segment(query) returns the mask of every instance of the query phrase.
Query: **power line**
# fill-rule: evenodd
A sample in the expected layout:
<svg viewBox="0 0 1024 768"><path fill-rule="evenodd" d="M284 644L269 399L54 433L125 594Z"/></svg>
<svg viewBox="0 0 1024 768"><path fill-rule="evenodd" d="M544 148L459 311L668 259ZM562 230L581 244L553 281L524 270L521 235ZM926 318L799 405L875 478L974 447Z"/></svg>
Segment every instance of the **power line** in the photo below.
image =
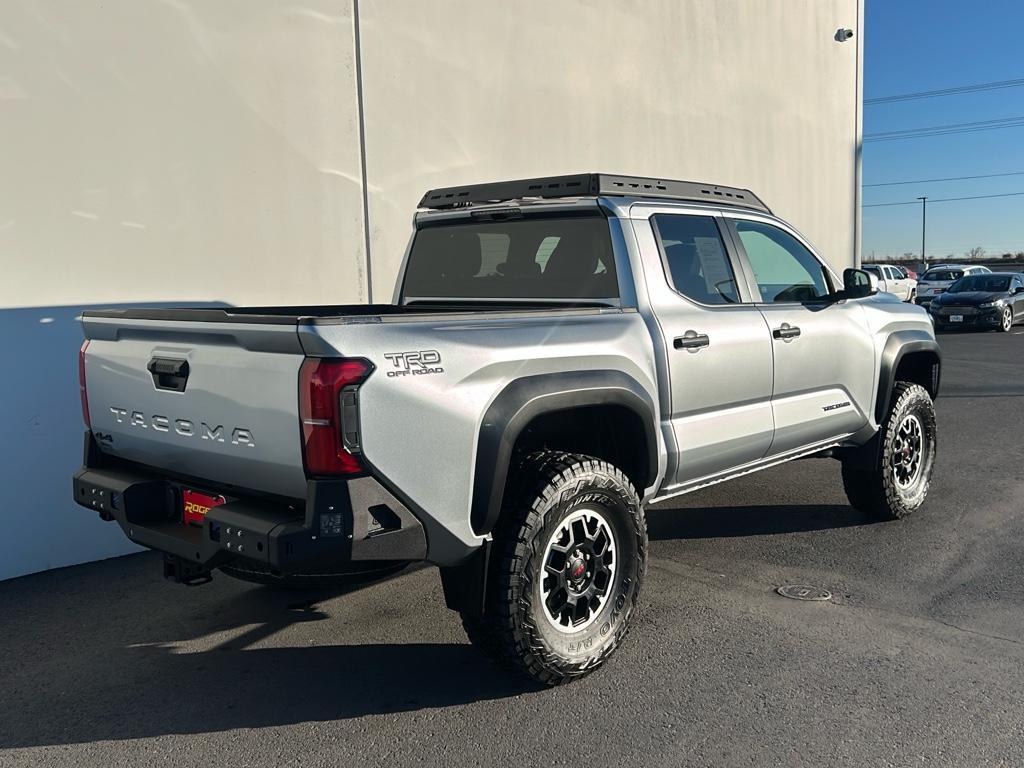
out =
<svg viewBox="0 0 1024 768"><path fill-rule="evenodd" d="M1000 81L993 81L984 83L951 87L948 88L879 97L864 100L865 105L888 103L926 98L952 95L1015 87L1024 86L1024 78Z"/></svg>
<svg viewBox="0 0 1024 768"><path fill-rule="evenodd" d="M958 129L968 127L995 125L1024 120L1024 116L1013 116L965 123L950 124L885 131L864 135L867 137L872 137L893 135L935 130Z"/></svg>
<svg viewBox="0 0 1024 768"><path fill-rule="evenodd" d="M1011 193L1007 193L984 195L947 198L928 198L930 203L968 200L998 198L1024 195L1024 192L1015 192ZM908 205L919 205L919 200L911 201L882 203L863 205L862 208L875 207L882 207Z"/></svg>
<svg viewBox="0 0 1024 768"><path fill-rule="evenodd" d="M998 129L1020 127L1024 126L1024 119L1018 121L977 127L960 127L952 129L930 130L924 129L895 133L891 135L873 135L864 137L865 142L911 139L938 136L973 133Z"/></svg>
<svg viewBox="0 0 1024 768"><path fill-rule="evenodd" d="M864 142L914 138L929 136L946 135L1024 126L1024 115L990 120L951 124L865 134L863 138Z"/></svg>
<svg viewBox="0 0 1024 768"><path fill-rule="evenodd" d="M950 177L927 179L882 182L862 185L864 187L874 187L915 184L978 179L1024 175L1024 171L1017 172L1008 172L954 177Z"/></svg>

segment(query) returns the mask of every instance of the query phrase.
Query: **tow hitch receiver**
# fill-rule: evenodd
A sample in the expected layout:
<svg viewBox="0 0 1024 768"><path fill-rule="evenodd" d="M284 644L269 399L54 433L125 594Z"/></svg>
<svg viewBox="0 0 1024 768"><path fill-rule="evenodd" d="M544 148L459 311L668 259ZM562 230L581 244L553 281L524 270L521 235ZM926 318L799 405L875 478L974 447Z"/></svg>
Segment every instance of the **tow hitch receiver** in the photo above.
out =
<svg viewBox="0 0 1024 768"><path fill-rule="evenodd" d="M211 582L213 573L199 565L177 556L165 554L163 564L163 574L165 579L188 586L198 586Z"/></svg>

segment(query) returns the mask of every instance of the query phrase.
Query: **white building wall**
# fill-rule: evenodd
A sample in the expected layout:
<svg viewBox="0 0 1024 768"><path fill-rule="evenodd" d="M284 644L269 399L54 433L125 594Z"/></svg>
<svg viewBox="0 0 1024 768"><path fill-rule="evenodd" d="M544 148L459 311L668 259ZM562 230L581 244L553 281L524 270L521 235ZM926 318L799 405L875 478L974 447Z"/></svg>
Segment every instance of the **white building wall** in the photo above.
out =
<svg viewBox="0 0 1024 768"><path fill-rule="evenodd" d="M82 431L77 387L77 351L83 338L74 317L86 306L149 302L306 303L366 300L364 228L355 80L353 21L350 4L333 0L173 0L7 0L0 15L0 349L4 353L0 381L0 529L0 579L132 550L119 529L71 503L71 476L81 463Z"/></svg>
<svg viewBox="0 0 1024 768"><path fill-rule="evenodd" d="M426 188L476 181L589 170L696 180L751 188L777 213L798 227L838 267L853 265L857 126L858 38L842 44L833 39L837 28L857 28L857 0L563 0L520 0L513 5L466 0L426 3L393 1L361 3L362 59L369 207L374 300L390 295L408 234L411 212Z"/></svg>
<svg viewBox="0 0 1024 768"><path fill-rule="evenodd" d="M82 337L73 317L85 306L163 302L226 302L232 304L343 303L389 300L416 202L427 187L474 181L595 170L702 180L752 188L842 268L854 260L859 61L858 0L726 0L488 1L322 0L106 0L102 3L25 0L6 5L0 21L0 345L5 357L0 382L0 486L6 490L0 513L0 578L129 551L119 530L70 503L70 481L82 453L75 356ZM838 44L832 37L839 27L855 28L857 40Z"/></svg>

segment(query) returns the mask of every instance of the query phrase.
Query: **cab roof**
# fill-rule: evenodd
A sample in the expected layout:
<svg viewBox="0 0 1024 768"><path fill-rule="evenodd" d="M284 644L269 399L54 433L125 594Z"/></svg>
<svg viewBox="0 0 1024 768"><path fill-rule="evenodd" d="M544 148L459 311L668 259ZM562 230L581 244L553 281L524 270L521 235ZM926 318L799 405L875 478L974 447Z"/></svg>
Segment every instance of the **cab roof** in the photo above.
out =
<svg viewBox="0 0 1024 768"><path fill-rule="evenodd" d="M750 190L706 183L598 173L579 174L474 184L428 190L419 203L419 208L437 210L459 208L479 204L486 204L538 198L550 199L589 196L621 196L712 203L717 205L755 210L771 214L771 209Z"/></svg>

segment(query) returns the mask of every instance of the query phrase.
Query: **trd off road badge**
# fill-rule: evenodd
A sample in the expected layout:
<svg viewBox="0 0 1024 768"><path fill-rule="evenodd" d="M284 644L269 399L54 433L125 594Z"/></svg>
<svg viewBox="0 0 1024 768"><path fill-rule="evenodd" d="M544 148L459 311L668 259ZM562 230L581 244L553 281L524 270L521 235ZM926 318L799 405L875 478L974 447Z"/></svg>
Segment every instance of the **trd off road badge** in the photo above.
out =
<svg viewBox="0 0 1024 768"><path fill-rule="evenodd" d="M388 359L393 365L393 370L387 371L387 377L394 377L414 375L438 374L445 372L441 364L441 356L437 350L426 350L424 351L414 351L395 353L384 353L384 357Z"/></svg>

